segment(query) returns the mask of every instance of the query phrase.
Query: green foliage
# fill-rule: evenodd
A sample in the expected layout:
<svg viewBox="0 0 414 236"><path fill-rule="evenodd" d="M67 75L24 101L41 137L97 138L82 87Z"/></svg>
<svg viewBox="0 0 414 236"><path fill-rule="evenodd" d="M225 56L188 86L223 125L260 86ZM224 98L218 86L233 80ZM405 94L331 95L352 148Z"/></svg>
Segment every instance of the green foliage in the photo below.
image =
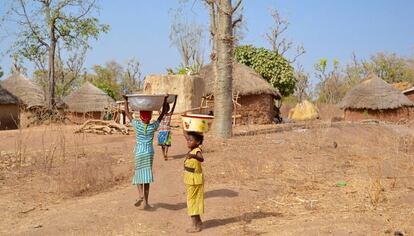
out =
<svg viewBox="0 0 414 236"><path fill-rule="evenodd" d="M105 67L98 65L93 66L93 69L96 75L88 75L87 79L93 83L96 86L107 93L111 97L114 99L121 99L121 89L118 83L122 74L122 67L115 62L108 62Z"/></svg>
<svg viewBox="0 0 414 236"><path fill-rule="evenodd" d="M394 53L388 54L380 52L372 56L370 62L366 62L364 65L366 69L374 73L381 78L389 83L406 82L414 83L414 67L413 60L407 59L397 55Z"/></svg>
<svg viewBox="0 0 414 236"><path fill-rule="evenodd" d="M0 79L2 77L4 73L0 65Z"/></svg>
<svg viewBox="0 0 414 236"><path fill-rule="evenodd" d="M107 83L104 81L94 81L93 84L97 87L102 90L115 100L120 98L119 94L119 90L116 85L115 87L113 84Z"/></svg>
<svg viewBox="0 0 414 236"><path fill-rule="evenodd" d="M35 3L31 6L30 11L25 11L25 14L17 12L23 19L17 22L23 26L14 45L18 53L22 55L30 61L35 62L37 66L44 64L47 60L46 56L51 46L51 41L60 42L63 47L69 51L84 47L89 49L90 45L88 41L91 38L97 39L101 33L107 33L109 30L109 26L105 24L100 24L98 18L90 16L95 6L95 2L89 1L66 0L55 4L51 4L47 7L42 3ZM51 39L48 29L54 27L54 35ZM30 3L23 3L17 8L22 8L21 11L24 12L22 6Z"/></svg>
<svg viewBox="0 0 414 236"><path fill-rule="evenodd" d="M167 74L170 75L192 75L197 73L198 71L198 67L194 66L189 66L185 67L177 67L175 71L171 68L167 68Z"/></svg>
<svg viewBox="0 0 414 236"><path fill-rule="evenodd" d="M278 89L283 96L287 96L291 95L294 91L296 81L293 73L294 70L287 60L277 53L264 48L257 48L250 45L246 45L242 46L235 47L235 55L237 62L244 64L252 68L271 84L274 87Z"/></svg>

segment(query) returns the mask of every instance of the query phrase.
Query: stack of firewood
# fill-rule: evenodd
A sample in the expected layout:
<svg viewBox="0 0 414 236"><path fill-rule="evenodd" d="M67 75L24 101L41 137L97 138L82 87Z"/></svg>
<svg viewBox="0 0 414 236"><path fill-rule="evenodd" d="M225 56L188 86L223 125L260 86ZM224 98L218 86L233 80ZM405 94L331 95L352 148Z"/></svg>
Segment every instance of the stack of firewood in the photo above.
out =
<svg viewBox="0 0 414 236"><path fill-rule="evenodd" d="M128 135L129 133L129 129L126 125L118 124L113 121L93 120L87 120L83 125L75 130L75 133L90 133L106 135L109 134L119 134Z"/></svg>

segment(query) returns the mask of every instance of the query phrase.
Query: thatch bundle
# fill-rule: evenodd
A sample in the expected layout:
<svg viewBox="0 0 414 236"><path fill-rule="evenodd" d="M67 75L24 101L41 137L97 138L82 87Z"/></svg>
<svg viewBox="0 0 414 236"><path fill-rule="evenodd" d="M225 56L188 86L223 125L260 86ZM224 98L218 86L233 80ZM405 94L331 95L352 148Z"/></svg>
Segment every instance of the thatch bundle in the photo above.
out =
<svg viewBox="0 0 414 236"><path fill-rule="evenodd" d="M0 85L0 104L18 104L18 99Z"/></svg>
<svg viewBox="0 0 414 236"><path fill-rule="evenodd" d="M72 92L71 94L64 98L64 102L68 105L68 111L80 113L95 112L104 112L105 108L116 102L104 92L90 83L91 82L86 82L81 88L76 91Z"/></svg>
<svg viewBox="0 0 414 236"><path fill-rule="evenodd" d="M374 75L370 75L367 79L364 80L350 91L346 95L340 104L341 108L346 109L365 109L378 110L395 109L403 107L414 106L414 104L405 96L401 92L401 91L393 87L381 79Z"/></svg>
<svg viewBox="0 0 414 236"><path fill-rule="evenodd" d="M234 63L233 70L233 90L235 94L238 93L242 96L249 95L269 94L274 96L276 98L281 98L279 91L273 87L265 80L254 70L244 64ZM215 69L212 64L208 64L201 69L199 73L204 80L205 85L204 88L204 93L207 95L213 94L215 78L216 73Z"/></svg>
<svg viewBox="0 0 414 236"><path fill-rule="evenodd" d="M306 100L305 100L300 103L296 104L296 106L289 111L289 115L288 116L289 120L299 121L310 120L318 119L319 117L319 111L317 107L313 104L310 102Z"/></svg>
<svg viewBox="0 0 414 236"><path fill-rule="evenodd" d="M40 87L36 85L19 72L14 72L12 75L3 81L0 82L0 85L16 97L29 109L35 107L44 107L45 105L44 99L44 95Z"/></svg>

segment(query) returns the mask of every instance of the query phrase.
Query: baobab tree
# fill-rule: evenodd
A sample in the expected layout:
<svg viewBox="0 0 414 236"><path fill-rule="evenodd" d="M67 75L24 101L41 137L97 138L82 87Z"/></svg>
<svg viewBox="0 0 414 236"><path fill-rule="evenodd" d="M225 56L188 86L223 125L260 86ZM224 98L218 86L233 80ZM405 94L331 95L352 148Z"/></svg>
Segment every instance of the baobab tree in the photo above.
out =
<svg viewBox="0 0 414 236"><path fill-rule="evenodd" d="M214 91L214 112L215 116L214 127L214 132L216 136L223 138L228 138L232 136L232 115L233 111L232 92L232 85L234 54L234 28L243 19L241 14L238 19L233 19L235 13L242 3L242 0L238 0L233 8L232 0L205 0L205 3L209 6L210 12L210 30L212 41L212 46L211 59L216 71Z"/></svg>

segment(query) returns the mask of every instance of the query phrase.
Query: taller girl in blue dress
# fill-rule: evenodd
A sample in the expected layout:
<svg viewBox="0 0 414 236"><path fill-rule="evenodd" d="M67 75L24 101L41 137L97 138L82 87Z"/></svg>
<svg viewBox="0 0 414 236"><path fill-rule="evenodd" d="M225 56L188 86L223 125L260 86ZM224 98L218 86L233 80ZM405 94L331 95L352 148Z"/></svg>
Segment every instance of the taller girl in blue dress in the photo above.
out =
<svg viewBox="0 0 414 236"><path fill-rule="evenodd" d="M138 193L138 198L134 206L140 206L143 202L143 209L149 209L151 208L148 201L150 185L153 181L153 175L152 171L154 151L153 144L154 133L158 129L160 122L163 118L165 114L168 110L167 107L168 103L166 101L167 98L165 98L163 108L161 113L156 122L150 124L151 119L152 115L152 111L140 111L140 119L134 119L132 115L129 111L128 104L128 98L124 95L125 101L125 111L126 115L131 121L132 125L136 132L135 161L135 173L132 182L133 185L137 185Z"/></svg>

